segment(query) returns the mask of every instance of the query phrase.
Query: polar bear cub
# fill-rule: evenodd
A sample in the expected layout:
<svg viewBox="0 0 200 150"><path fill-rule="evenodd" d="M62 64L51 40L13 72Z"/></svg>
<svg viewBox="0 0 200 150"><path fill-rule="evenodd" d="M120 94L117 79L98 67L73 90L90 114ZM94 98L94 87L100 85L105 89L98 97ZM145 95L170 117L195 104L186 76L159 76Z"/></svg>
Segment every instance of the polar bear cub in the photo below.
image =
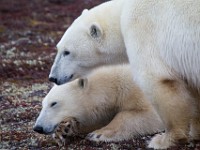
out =
<svg viewBox="0 0 200 150"><path fill-rule="evenodd" d="M65 131L61 129L63 134L68 136L75 133L83 134L93 132L86 137L90 140L97 141L119 141L129 139L135 136L141 135L152 134L158 132L163 131L164 127L160 119L155 111L140 89L132 80L130 66L126 65L117 66L102 67L94 71L86 78L82 79L78 79L72 82L58 86L56 85L53 87L44 99L42 103L43 107L37 120L35 125L34 130L40 133L47 134L51 134L59 129L57 127L61 121L66 121ZM55 133L56 136L62 140L61 134Z"/></svg>
<svg viewBox="0 0 200 150"><path fill-rule="evenodd" d="M58 84L62 84L83 76L89 72L94 68L101 65L112 64L117 64L129 61L131 65L134 81L145 94L152 103L165 125L165 133L155 136L150 143L149 147L157 149L166 149L180 141L187 141L190 136L193 139L200 139L200 77L200 41L200 0L114 0L102 4L91 9L83 11L82 15L75 20L65 33L60 41L57 45L58 52L49 77L50 80ZM188 93L188 89L192 91Z"/></svg>

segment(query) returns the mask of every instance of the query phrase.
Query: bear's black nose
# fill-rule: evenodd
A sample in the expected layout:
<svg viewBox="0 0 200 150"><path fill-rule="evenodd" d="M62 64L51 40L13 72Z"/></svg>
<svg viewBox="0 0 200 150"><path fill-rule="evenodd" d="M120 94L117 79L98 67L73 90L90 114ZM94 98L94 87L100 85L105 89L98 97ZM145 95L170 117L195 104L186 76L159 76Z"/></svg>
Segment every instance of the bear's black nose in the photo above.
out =
<svg viewBox="0 0 200 150"><path fill-rule="evenodd" d="M44 132L43 127L39 126L35 126L33 129L34 131L40 133L40 134L44 134Z"/></svg>
<svg viewBox="0 0 200 150"><path fill-rule="evenodd" d="M50 77L49 80L51 82L55 82L53 83L57 84L57 79L53 77Z"/></svg>

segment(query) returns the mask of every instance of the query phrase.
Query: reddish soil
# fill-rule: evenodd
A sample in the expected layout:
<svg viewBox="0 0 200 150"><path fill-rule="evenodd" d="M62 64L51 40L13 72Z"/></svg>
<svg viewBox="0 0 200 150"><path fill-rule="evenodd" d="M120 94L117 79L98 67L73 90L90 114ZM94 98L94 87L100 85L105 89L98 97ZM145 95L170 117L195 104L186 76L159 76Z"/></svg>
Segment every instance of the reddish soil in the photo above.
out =
<svg viewBox="0 0 200 150"><path fill-rule="evenodd" d="M46 136L35 133L32 128L41 108L41 102L44 97L52 86L48 81L48 75L56 53L55 46L72 21L79 15L84 8L90 8L106 0L25 0L0 0L0 81L0 149L47 149L56 150L60 148L52 141L51 136ZM146 149L147 143L152 136L147 136L116 143L98 143L90 142L82 138L76 137L70 139L65 149L101 150L106 149L124 149L128 150L137 149ZM200 149L200 142L191 142L185 145L181 145L171 148L174 149Z"/></svg>

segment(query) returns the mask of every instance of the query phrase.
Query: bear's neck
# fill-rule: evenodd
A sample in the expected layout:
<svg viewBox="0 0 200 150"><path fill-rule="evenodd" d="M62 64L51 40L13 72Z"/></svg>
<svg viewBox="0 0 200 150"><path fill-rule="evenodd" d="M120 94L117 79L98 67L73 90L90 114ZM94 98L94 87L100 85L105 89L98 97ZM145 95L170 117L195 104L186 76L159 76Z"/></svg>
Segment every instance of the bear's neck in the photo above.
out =
<svg viewBox="0 0 200 150"><path fill-rule="evenodd" d="M110 30L111 32L112 33L108 34L112 36L108 38L112 39L111 40L111 45L113 42L113 50L111 50L112 54L110 55L111 57L109 64L118 64L129 63L125 45L121 30L121 18L122 10L124 2L124 0L113 0L115 1L111 1L115 4L110 4L110 9L112 10L110 14L111 16L107 19L111 19L111 21L112 21L110 25L111 30ZM114 36L111 35L115 34L114 35ZM114 10L113 8L114 6ZM109 48L109 45L108 46Z"/></svg>
<svg viewBox="0 0 200 150"><path fill-rule="evenodd" d="M96 14L99 22L101 22L101 25L105 34L104 40L105 40L103 45L101 48L101 50L105 55L102 56L105 64L102 65L113 64L117 64L128 63L128 59L124 42L121 30L121 14L123 6L124 0L116 0L112 1L106 2L97 7L94 8L94 14Z"/></svg>

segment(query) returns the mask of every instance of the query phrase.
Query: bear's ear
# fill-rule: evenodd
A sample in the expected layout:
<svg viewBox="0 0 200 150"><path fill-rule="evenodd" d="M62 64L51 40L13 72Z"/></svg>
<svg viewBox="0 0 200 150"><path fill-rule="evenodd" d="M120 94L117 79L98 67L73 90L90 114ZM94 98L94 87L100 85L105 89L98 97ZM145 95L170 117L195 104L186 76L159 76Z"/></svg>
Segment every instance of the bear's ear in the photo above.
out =
<svg viewBox="0 0 200 150"><path fill-rule="evenodd" d="M101 36L102 34L102 30L100 26L96 23L93 23L90 27L90 34L93 38L97 38Z"/></svg>
<svg viewBox="0 0 200 150"><path fill-rule="evenodd" d="M78 80L78 84L80 88L85 88L87 86L88 80L87 78L81 78Z"/></svg>
<svg viewBox="0 0 200 150"><path fill-rule="evenodd" d="M83 15L85 13L88 12L88 9L84 9L82 12Z"/></svg>

